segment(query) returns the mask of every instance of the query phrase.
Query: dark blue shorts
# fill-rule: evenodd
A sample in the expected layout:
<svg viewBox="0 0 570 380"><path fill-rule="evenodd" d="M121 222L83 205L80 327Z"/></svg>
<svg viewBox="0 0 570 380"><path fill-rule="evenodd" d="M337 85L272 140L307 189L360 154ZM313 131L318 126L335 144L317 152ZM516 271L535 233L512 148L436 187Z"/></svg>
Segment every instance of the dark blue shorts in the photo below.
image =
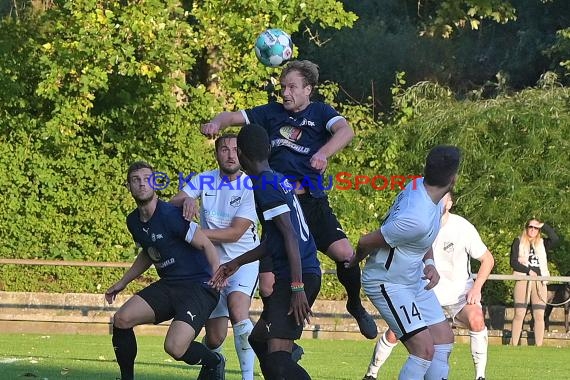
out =
<svg viewBox="0 0 570 380"><path fill-rule="evenodd" d="M168 281L161 279L136 293L146 301L153 310L155 314L155 319L154 323L157 324L172 319L186 322L193 327L197 336L217 304L219 299L219 293L214 289L205 284L184 280Z"/></svg>

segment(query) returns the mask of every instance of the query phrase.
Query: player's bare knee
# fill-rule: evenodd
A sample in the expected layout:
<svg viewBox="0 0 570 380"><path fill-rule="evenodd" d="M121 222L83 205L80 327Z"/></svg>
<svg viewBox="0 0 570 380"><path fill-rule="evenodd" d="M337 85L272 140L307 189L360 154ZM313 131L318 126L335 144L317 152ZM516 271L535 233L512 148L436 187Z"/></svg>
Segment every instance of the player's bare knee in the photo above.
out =
<svg viewBox="0 0 570 380"><path fill-rule="evenodd" d="M263 297L268 297L272 294L273 290L273 283L269 284L261 282L260 281L259 288L259 292L262 298Z"/></svg>
<svg viewBox="0 0 570 380"><path fill-rule="evenodd" d="M164 343L164 349L166 353L176 360L178 360L183 356L186 351L188 347L185 345L176 344L176 343L171 341L167 339Z"/></svg>
<svg viewBox="0 0 570 380"><path fill-rule="evenodd" d="M476 332L479 332L484 330L486 326L485 327L485 322L483 317L481 316L473 316L469 321L469 330Z"/></svg>
<svg viewBox="0 0 570 380"><path fill-rule="evenodd" d="M119 310L118 312L114 314L113 319L113 326L120 329L128 329L134 327L134 323L132 319L128 317L128 314Z"/></svg>
<svg viewBox="0 0 570 380"><path fill-rule="evenodd" d="M244 320L249 319L249 307L244 306L241 311L239 308L230 309L229 312L230 315L229 318L232 324L232 325L236 323L240 322Z"/></svg>
<svg viewBox="0 0 570 380"><path fill-rule="evenodd" d="M211 334L206 336L206 340L205 342L207 347L212 350L216 349L222 345L227 335L223 335L218 333L213 333Z"/></svg>
<svg viewBox="0 0 570 380"><path fill-rule="evenodd" d="M418 357L422 359L431 361L433 358L435 351L434 346L432 345L425 345L417 350L413 354Z"/></svg>

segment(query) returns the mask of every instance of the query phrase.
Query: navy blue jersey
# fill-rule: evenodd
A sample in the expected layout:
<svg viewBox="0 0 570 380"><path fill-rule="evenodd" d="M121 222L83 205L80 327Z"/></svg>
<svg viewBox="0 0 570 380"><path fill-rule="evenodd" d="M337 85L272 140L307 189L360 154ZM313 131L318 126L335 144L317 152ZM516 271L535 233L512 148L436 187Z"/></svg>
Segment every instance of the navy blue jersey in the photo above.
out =
<svg viewBox="0 0 570 380"><path fill-rule="evenodd" d="M317 252L315 243L307 225L300 205L292 190L292 186L287 181L282 174L271 171L264 171L258 177L252 176L255 201L259 219L262 225L262 234L261 241L265 243L270 251L273 264L273 271L277 279L291 279L290 267L282 234L272 219L286 212L290 212L290 219L297 234L303 274L320 274L320 264L317 258Z"/></svg>
<svg viewBox="0 0 570 380"><path fill-rule="evenodd" d="M271 144L270 166L278 172L286 174L289 179L301 181L308 187L311 194L316 197L324 196L325 185L319 172L311 167L310 159L332 136L330 129L335 122L343 118L334 108L321 102L312 102L304 110L297 113L292 113L286 110L281 103L274 102L242 111L247 124L257 124L265 128L268 134Z"/></svg>
<svg viewBox="0 0 570 380"><path fill-rule="evenodd" d="M212 276L211 268L203 251L193 247L186 239L190 241L197 226L194 222L187 222L182 215L182 210L169 203L159 200L151 219L145 223L141 222L138 208L129 214L127 218L127 226L135 242L142 247L153 262L159 276L166 280L190 280L200 282L208 282Z"/></svg>

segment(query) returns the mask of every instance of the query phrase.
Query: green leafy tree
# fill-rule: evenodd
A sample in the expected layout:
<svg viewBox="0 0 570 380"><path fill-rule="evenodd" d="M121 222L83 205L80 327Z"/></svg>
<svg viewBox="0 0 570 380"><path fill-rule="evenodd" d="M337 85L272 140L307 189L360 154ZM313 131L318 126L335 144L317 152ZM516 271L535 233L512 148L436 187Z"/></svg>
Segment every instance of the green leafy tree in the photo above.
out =
<svg viewBox="0 0 570 380"><path fill-rule="evenodd" d="M325 27L341 28L352 24L356 16L345 11L337 1L279 1L273 2L227 1L182 2L174 0L123 1L87 0L68 1L55 0L50 2L16 1L10 9L2 8L4 15L0 23L0 110L3 116L0 122L0 183L7 201L0 206L0 235L7 242L0 247L0 257L116 261L133 259L132 243L124 226L125 215L135 206L123 186L126 166L136 159L145 159L170 176L172 185L162 192L165 198L178 191L178 173L187 174L203 170L213 164L212 145L198 133L198 125L221 110L259 103L267 96L262 84L276 71L257 64L252 48L257 34L269 26L282 28L293 34L306 18ZM22 273L36 273L25 277L3 266L1 279L20 289L30 289L33 283L45 283L44 289L49 289L68 273L78 282L61 283L63 290L92 289L102 271L82 272L64 268L22 268Z"/></svg>

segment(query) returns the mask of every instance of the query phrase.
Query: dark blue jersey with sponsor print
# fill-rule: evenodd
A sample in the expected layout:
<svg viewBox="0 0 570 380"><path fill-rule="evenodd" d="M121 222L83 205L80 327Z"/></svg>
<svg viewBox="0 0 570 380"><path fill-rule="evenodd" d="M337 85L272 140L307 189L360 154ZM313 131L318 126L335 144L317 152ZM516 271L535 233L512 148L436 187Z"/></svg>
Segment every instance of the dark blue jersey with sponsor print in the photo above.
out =
<svg viewBox="0 0 570 380"><path fill-rule="evenodd" d="M266 171L257 176L252 176L255 201L259 219L262 225L262 234L261 241L267 245L271 255L275 277L279 279L291 279L290 267L284 242L283 236L273 220L273 218L282 214L288 212L298 239L303 274L321 274L315 243L307 225L299 202L292 189L292 185L285 180L282 174L271 171Z"/></svg>
<svg viewBox="0 0 570 380"><path fill-rule="evenodd" d="M297 113L292 113L286 110L281 103L274 102L242 111L247 124L257 124L265 128L269 136L271 147L270 164L272 168L278 172L286 174L290 179L302 181L314 197L324 197L324 189L323 180L319 172L311 167L310 159L332 136L330 129L335 122L343 118L334 108L321 102L312 102L304 110Z"/></svg>
<svg viewBox="0 0 570 380"><path fill-rule="evenodd" d="M156 208L150 220L146 222L141 222L138 208L127 216L127 226L135 242L143 248L154 264L160 278L167 280L190 280L198 282L207 282L212 278L211 268L203 251L195 248L188 242L192 240L193 235L198 227L196 223L186 221L182 215L182 210L169 203L158 200Z"/></svg>

